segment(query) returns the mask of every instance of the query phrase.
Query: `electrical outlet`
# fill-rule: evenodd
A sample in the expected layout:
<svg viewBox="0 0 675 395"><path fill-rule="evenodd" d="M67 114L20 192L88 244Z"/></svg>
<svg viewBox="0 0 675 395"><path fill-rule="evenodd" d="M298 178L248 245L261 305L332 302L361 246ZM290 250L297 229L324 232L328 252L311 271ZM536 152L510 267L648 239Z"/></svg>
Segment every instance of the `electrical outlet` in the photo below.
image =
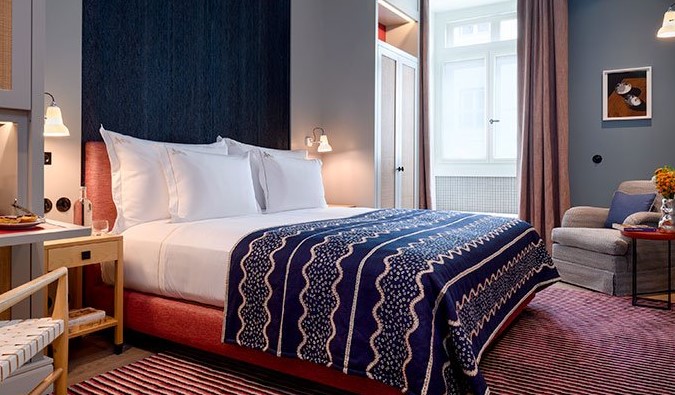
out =
<svg viewBox="0 0 675 395"><path fill-rule="evenodd" d="M71 200L66 197L62 197L58 199L56 203L56 207L59 212L67 212L71 207Z"/></svg>
<svg viewBox="0 0 675 395"><path fill-rule="evenodd" d="M52 163L52 153L50 152L44 152L44 165L51 165Z"/></svg>

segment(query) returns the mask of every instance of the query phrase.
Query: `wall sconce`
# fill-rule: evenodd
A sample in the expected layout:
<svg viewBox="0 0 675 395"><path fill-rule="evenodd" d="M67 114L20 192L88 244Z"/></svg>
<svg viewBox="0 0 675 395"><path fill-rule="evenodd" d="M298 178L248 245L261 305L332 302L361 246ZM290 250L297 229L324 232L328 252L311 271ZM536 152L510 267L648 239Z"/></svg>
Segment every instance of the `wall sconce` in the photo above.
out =
<svg viewBox="0 0 675 395"><path fill-rule="evenodd" d="M318 144L318 148L317 150L319 153L330 152L332 151L332 148L328 141L328 138L326 134L324 129L320 127L315 127L312 131L313 137L305 137L305 143L307 147L311 147L316 144ZM321 135L317 141L316 130L321 130Z"/></svg>
<svg viewBox="0 0 675 395"><path fill-rule="evenodd" d="M50 97L51 97L51 104L47 108L45 114L45 122L43 135L46 137L66 137L70 135L68 128L64 124L60 108L56 104L54 96L48 92L44 93Z"/></svg>
<svg viewBox="0 0 675 395"><path fill-rule="evenodd" d="M675 37L675 3L673 3L668 9L665 13L664 16L662 27L658 30L657 35L658 38L670 38Z"/></svg>

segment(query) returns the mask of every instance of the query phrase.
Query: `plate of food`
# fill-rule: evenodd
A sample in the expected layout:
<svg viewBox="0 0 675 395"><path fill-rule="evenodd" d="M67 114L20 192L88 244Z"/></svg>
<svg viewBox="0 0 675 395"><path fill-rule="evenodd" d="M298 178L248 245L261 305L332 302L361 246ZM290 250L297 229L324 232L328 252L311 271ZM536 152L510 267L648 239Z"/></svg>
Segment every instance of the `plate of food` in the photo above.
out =
<svg viewBox="0 0 675 395"><path fill-rule="evenodd" d="M0 217L0 229L8 230L21 229L29 229L37 226L41 224L45 223L45 219L41 217L34 215L5 215Z"/></svg>

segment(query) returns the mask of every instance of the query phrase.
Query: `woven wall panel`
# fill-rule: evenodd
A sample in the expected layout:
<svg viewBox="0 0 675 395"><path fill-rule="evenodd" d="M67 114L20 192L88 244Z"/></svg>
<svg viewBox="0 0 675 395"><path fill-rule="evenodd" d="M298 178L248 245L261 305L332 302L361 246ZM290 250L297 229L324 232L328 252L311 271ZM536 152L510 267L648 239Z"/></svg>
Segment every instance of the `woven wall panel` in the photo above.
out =
<svg viewBox="0 0 675 395"><path fill-rule="evenodd" d="M0 89L5 90L12 90L12 0L0 0Z"/></svg>
<svg viewBox="0 0 675 395"><path fill-rule="evenodd" d="M99 125L103 124L108 129L142 138L166 141L199 143L214 142L218 134L250 143L277 148L289 148L290 52L290 0L83 0L83 55L82 129L83 141L100 140Z"/></svg>

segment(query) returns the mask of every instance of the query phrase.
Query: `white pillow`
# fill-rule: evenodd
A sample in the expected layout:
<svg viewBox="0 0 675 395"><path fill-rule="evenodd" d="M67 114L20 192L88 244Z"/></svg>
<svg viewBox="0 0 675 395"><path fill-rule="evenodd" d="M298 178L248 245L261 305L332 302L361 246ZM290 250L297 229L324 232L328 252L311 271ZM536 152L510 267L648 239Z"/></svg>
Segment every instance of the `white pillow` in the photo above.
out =
<svg viewBox="0 0 675 395"><path fill-rule="evenodd" d="M170 218L169 209L169 195L162 166L162 156L166 155L165 147L198 147L204 150L216 150L221 153L227 153L227 145L223 142L201 145L164 143L140 139L106 130L101 125L100 132L106 145L111 166L112 186L112 195L117 211L117 217L113 229L113 233L120 233L132 226L145 222Z"/></svg>
<svg viewBox="0 0 675 395"><path fill-rule="evenodd" d="M225 142L228 148L229 154L242 155L250 152L251 168L256 199L259 205L262 209L266 209L265 195L263 189L263 183L259 177L262 165L261 163L263 154L266 153L280 157L288 157L300 159L307 158L308 150L296 150L292 151L267 148L246 144L237 141L229 138L224 138L218 135L217 142Z"/></svg>
<svg viewBox="0 0 675 395"><path fill-rule="evenodd" d="M262 169L260 178L264 183L264 188L266 204L266 212L271 213L290 210L310 208L326 207L321 171L322 162L318 159L309 160L276 156L265 153L262 157Z"/></svg>
<svg viewBox="0 0 675 395"><path fill-rule="evenodd" d="M169 211L173 222L183 222L214 218L220 218L259 213L259 209L255 198L248 155L241 156L210 153L170 147L166 147L167 159L164 169L169 193Z"/></svg>

